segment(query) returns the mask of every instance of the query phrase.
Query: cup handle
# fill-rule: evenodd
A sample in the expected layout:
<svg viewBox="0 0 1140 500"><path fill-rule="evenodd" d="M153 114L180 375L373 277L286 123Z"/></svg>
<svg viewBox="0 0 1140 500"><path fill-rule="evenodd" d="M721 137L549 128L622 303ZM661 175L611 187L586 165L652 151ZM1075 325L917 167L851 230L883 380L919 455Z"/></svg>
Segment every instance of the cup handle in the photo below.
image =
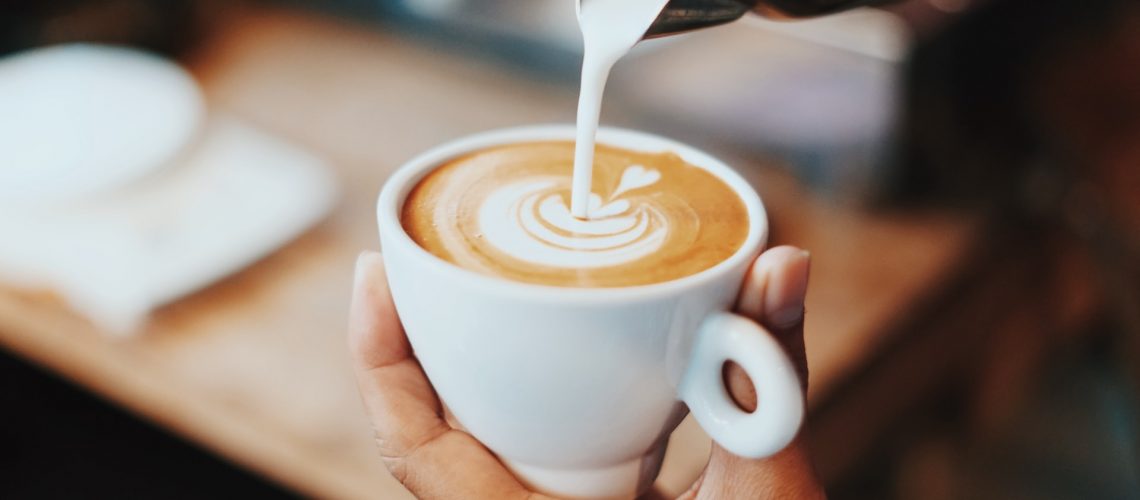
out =
<svg viewBox="0 0 1140 500"><path fill-rule="evenodd" d="M794 439L804 415L804 401L796 371L781 347L770 333L753 321L735 314L718 312L705 319L698 332L691 359L679 385L679 395L703 429L722 447L739 456L749 458L763 458L779 452ZM757 393L758 408L749 414L738 407L723 382L723 364L730 360L739 364L752 380Z"/></svg>

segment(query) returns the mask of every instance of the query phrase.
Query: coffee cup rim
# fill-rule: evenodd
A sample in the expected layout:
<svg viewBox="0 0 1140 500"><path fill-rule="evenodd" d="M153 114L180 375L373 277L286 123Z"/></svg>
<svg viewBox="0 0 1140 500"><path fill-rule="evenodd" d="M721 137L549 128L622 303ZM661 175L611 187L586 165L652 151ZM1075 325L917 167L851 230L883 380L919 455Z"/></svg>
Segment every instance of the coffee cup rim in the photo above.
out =
<svg viewBox="0 0 1140 500"><path fill-rule="evenodd" d="M597 134L597 143L638 151L653 152L669 151L679 155L687 162L712 173L731 188L745 205L749 217L748 234L740 247L729 257L709 268L687 276L657 283L618 287L570 287L522 282L483 274L460 267L433 254L416 243L404 229L400 219L403 205L409 192L425 176L450 160L483 149L503 145L556 140L575 140L577 130L573 124L544 124L497 129L473 134L452 140L430 149L410 159L395 171L384 184L377 202L378 225L384 244L401 246L414 259L453 280L476 284L483 292L525 296L531 300L547 298L559 301L582 302L606 302L650 298L697 286L713 280L756 257L767 242L768 232L767 214L760 196L742 176L722 161L703 151L675 140L646 132L614 127L600 127ZM387 253L392 249L382 248L382 252Z"/></svg>

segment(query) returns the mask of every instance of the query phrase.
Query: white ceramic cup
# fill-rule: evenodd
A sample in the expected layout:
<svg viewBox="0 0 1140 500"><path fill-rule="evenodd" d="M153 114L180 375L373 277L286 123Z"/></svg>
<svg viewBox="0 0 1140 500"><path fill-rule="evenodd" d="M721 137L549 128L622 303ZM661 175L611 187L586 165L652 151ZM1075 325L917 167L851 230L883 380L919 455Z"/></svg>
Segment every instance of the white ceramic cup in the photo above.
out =
<svg viewBox="0 0 1140 500"><path fill-rule="evenodd" d="M758 458L777 453L795 437L803 416L803 396L793 366L770 334L753 321L729 312L750 266L768 237L766 215L758 195L736 172L710 155L674 141L634 131L606 128L598 132L599 143L646 152L670 151L712 173L732 187L747 207L749 219L747 239L737 253L710 269L676 280L639 287L583 289L526 284L478 274L456 266L423 250L404 232L399 218L406 195L428 173L452 158L488 147L534 141L573 140L576 132L572 125L550 125L492 131L452 141L416 157L399 169L384 186L378 202L379 229L389 284L398 313L421 365L454 420L487 446L526 484L545 493L578 498L630 498L649 487L658 473L669 435L688 410L715 441L737 455ZM751 414L736 407L722 382L722 368L729 359L741 365L756 386L760 407Z"/></svg>

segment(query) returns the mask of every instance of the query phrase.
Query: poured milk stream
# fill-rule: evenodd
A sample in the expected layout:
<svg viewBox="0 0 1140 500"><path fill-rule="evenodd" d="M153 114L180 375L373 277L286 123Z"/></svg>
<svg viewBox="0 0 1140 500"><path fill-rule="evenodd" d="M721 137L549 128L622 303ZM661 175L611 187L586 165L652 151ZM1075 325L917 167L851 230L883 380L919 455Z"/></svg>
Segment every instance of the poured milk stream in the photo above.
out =
<svg viewBox="0 0 1140 500"><path fill-rule="evenodd" d="M748 211L732 189L714 175L670 152L638 152L595 143L603 91L611 68L640 41L669 0L583 0L579 5L580 24L585 42L576 141L536 142L497 146L459 156L432 172L409 194L401 220L409 235L431 253L467 269L514 280L551 285L587 287L634 286L673 280L708 269L736 252L748 232Z"/></svg>
<svg viewBox="0 0 1140 500"><path fill-rule="evenodd" d="M590 216L591 208L590 204L596 134L599 123L602 98L609 74L614 64L631 50L641 39L666 5L669 0L578 0L579 22L584 41L584 53L577 121L577 131L571 202L571 214L578 219L586 219Z"/></svg>

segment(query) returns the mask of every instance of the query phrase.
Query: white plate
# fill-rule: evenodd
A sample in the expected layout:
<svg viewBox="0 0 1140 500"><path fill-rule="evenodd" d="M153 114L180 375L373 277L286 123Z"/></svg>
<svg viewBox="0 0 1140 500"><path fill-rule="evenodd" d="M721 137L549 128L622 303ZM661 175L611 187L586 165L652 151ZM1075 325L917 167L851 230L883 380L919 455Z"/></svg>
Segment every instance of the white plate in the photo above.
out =
<svg viewBox="0 0 1140 500"><path fill-rule="evenodd" d="M105 46L79 44L42 48L0 58L0 205L53 205L124 185L170 163L195 137L203 119L203 100L194 79L176 64L135 50Z"/></svg>

